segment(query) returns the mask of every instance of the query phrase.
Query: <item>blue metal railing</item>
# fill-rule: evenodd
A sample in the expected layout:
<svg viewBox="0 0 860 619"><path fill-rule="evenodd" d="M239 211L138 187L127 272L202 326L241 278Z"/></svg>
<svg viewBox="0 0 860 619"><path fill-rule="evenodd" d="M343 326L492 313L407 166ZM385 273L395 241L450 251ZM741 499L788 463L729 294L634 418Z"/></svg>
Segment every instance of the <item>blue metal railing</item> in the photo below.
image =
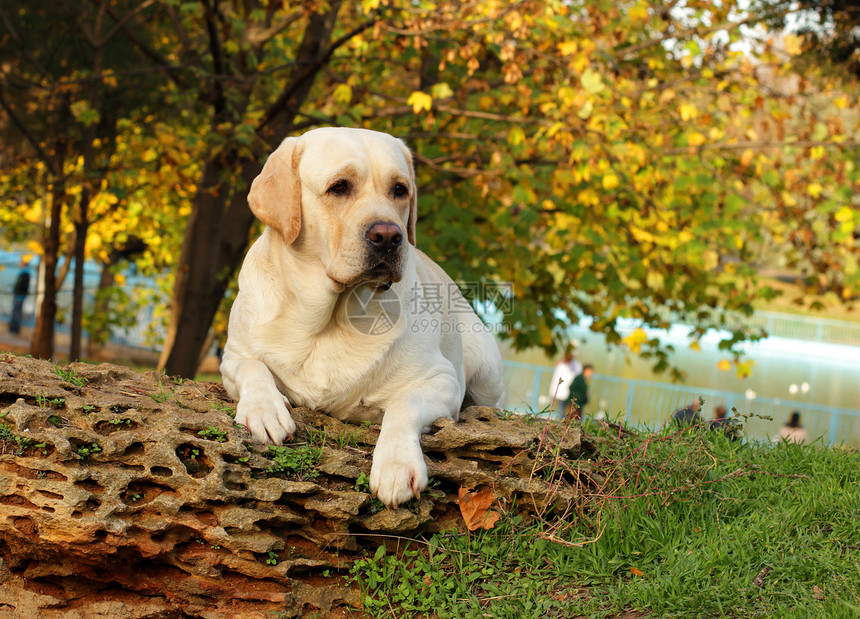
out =
<svg viewBox="0 0 860 619"><path fill-rule="evenodd" d="M744 437L748 440L766 441L771 439L794 411L799 411L810 440L820 438L827 444L860 447L860 411L850 409L765 397L747 398L744 394L703 388L611 376L594 373L591 380L589 404L586 408L586 415L602 411L610 418L621 418L625 423L642 425L655 429L663 425L674 411L700 397L706 400L702 417L708 420L717 406L722 405L733 415L745 416ZM554 368L505 360L504 369L507 391L506 408L521 412L540 412L549 406L553 388L550 384Z"/></svg>

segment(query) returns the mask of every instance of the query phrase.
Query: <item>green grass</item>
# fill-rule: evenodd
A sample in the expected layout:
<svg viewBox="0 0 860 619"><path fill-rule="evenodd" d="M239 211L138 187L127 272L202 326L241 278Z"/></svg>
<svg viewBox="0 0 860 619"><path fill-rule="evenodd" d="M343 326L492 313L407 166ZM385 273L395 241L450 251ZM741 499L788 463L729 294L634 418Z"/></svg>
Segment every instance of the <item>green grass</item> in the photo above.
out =
<svg viewBox="0 0 860 619"><path fill-rule="evenodd" d="M506 516L490 531L469 534L451 533L405 543L397 553L380 552L357 561L351 575L361 588L365 609L375 617L401 617L422 614L437 617L611 617L636 610L650 617L855 617L860 615L860 454L821 446L746 445L696 430L682 434L646 435L608 442L582 486L584 500L565 521L536 514Z"/></svg>
<svg viewBox="0 0 860 619"><path fill-rule="evenodd" d="M62 380L76 386L81 387L85 385L88 382L86 378L81 376L72 368L61 366L54 366L54 373Z"/></svg>
<svg viewBox="0 0 860 619"><path fill-rule="evenodd" d="M320 461L322 452L321 448L309 445L289 446L279 446L269 445L269 452L265 456L273 461L266 471L267 475L280 475L304 481L317 477L320 473L315 468Z"/></svg>

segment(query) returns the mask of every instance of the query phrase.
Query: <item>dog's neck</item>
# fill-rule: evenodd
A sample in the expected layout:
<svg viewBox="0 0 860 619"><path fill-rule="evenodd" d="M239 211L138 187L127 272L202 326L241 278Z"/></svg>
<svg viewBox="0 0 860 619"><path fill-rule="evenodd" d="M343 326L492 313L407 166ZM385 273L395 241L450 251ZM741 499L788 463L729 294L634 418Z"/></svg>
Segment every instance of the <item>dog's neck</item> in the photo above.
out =
<svg viewBox="0 0 860 619"><path fill-rule="evenodd" d="M347 287L338 286L328 278L325 267L317 256L304 254L300 249L285 245L275 232L267 229L272 267L280 271L277 281L283 282L284 288L282 292L287 302L282 304L282 308L289 308L289 316L282 316L298 328L300 324L301 333L295 333L301 338L313 338L328 330L345 328L354 330L357 326L351 318L347 305L355 306L356 298L366 301L368 296L392 298L396 296L404 304L408 302L407 295L409 291L404 288L403 281L387 285L375 284L363 284ZM413 257L410 251L404 259L404 272L414 268ZM365 309L372 312L383 311L379 304L372 304ZM302 273L304 277L296 278L294 273ZM319 285L325 281L330 285Z"/></svg>

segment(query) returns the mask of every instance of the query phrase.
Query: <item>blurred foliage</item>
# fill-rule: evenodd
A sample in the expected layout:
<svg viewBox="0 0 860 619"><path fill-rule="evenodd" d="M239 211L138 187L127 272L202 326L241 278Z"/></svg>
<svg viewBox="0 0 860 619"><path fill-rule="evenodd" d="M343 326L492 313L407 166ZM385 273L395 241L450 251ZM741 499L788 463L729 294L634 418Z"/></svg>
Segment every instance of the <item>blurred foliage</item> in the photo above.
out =
<svg viewBox="0 0 860 619"><path fill-rule="evenodd" d="M101 163L87 248L99 260L132 232L146 238L147 251L135 259L145 271L161 275L175 268L185 230L208 223L188 218L202 192L216 192L226 208L232 195L247 191L241 165L262 159L277 143L268 133L273 117L285 104L299 106L287 134L322 125L364 126L402 136L415 152L420 183L418 244L460 282L512 282L514 298L504 318L516 347L541 346L551 353L566 342L565 327L587 315L612 344L630 345L665 370L668 351L656 338L622 342L618 321L636 318L643 326L664 327L677 319L694 323L693 345L707 329L720 327L727 314L752 312L753 303L777 293L757 281L761 268L796 272L808 291L854 302L860 285L858 223L860 110L855 75L815 69L796 34L784 38L776 27L806 6L771 3L711 2L493 0L477 3L419 0L365 0L353 3L192 1L141 3L111 1L104 29L123 43L96 78L122 105L116 124L116 150ZM43 106L66 106L77 124L97 122L106 112L88 108L83 76L59 71L46 83L30 60L57 48L51 37L27 39L21 55L11 35L2 42L5 133L15 128L8 115L18 100L21 124L31 126ZM56 136L56 123L3 152L0 223L5 237L38 244L45 219L44 193L54 179L40 162L36 141L46 148ZM291 102L285 83L297 84L295 59L314 34L314 15L337 19L321 61L305 99ZM64 164L71 213L80 179L78 148L72 143ZM87 37L86 17L68 17L77 2L59 2L76 38ZM216 186L202 178L202 161L222 163ZM27 5L3 14L14 25L37 10ZM215 228L213 242L245 231ZM736 332L723 344L728 347L757 333Z"/></svg>

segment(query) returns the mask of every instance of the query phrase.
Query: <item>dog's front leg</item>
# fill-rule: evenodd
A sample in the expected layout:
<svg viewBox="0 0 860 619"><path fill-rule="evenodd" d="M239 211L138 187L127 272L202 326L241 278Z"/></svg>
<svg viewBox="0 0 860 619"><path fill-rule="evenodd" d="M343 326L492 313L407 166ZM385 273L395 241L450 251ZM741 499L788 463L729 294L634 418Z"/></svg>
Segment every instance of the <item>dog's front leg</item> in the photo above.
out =
<svg viewBox="0 0 860 619"><path fill-rule="evenodd" d="M297 428L289 412L287 399L278 390L273 375L264 363L255 359L225 359L220 366L224 385L230 397L238 402L237 407L236 422L245 425L256 442L281 445L285 438L292 436Z"/></svg>
<svg viewBox="0 0 860 619"><path fill-rule="evenodd" d="M420 443L420 437L423 429L432 425L435 420L444 417L455 419L463 397L463 390L454 376L438 376L429 380L417 381L414 389L392 400L386 408L383 417L380 434L374 451L369 482L371 491L387 507L393 508L412 498L418 498L428 483L427 469Z"/></svg>

